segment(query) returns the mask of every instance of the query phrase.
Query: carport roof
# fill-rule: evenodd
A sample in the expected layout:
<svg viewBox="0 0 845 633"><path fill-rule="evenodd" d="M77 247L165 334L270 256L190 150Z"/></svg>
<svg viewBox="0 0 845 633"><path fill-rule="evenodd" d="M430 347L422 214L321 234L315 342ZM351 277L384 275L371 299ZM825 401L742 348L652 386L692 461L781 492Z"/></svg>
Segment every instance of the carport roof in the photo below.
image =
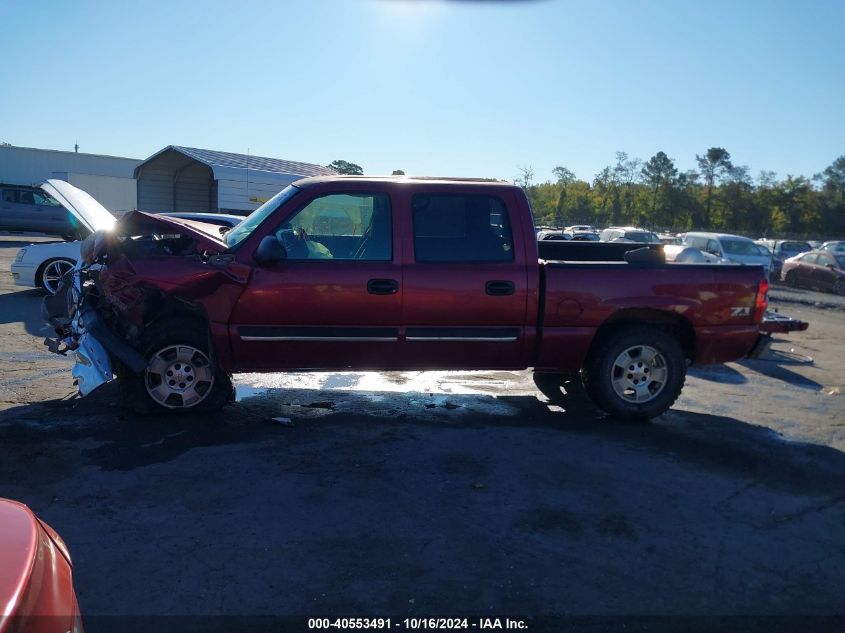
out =
<svg viewBox="0 0 845 633"><path fill-rule="evenodd" d="M216 177L220 177L218 172L234 169L297 175L302 177L315 176L336 175L333 169L314 164L250 155L180 146L170 145L149 157L140 165L139 169L165 152L173 150L211 167Z"/></svg>

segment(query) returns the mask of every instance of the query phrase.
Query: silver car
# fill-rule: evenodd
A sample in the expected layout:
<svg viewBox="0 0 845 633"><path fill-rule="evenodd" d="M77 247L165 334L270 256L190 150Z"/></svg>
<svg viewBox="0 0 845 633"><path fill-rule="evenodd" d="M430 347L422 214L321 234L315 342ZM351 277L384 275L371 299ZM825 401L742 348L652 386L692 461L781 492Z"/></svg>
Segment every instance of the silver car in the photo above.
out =
<svg viewBox="0 0 845 633"><path fill-rule="evenodd" d="M0 231L38 232L66 237L77 237L81 227L62 205L48 194L38 188L6 185L0 185Z"/></svg>

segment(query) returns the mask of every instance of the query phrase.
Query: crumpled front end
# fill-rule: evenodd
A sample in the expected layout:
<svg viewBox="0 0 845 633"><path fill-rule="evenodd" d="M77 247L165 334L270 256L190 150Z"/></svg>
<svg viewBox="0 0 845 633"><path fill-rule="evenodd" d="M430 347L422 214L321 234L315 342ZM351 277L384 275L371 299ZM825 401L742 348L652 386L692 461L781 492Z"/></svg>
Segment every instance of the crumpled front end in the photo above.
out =
<svg viewBox="0 0 845 633"><path fill-rule="evenodd" d="M76 360L72 373L81 396L85 396L118 375L142 374L148 365L141 351L152 329L160 326L161 319L173 316L189 316L206 323L226 323L230 312L248 277L249 267L238 264L231 255L221 254L220 242L202 236L196 227L182 225L138 212L122 217L112 232L95 232L82 242L78 265L63 279L58 294L44 298L41 309L44 317L57 333L44 341L50 351L63 355L72 354Z"/></svg>
<svg viewBox="0 0 845 633"><path fill-rule="evenodd" d="M96 323L96 313L86 304L83 287L87 267L81 260L77 265L60 283L60 290L55 296L46 296L42 303L42 314L47 322L53 327L58 336L45 338L44 343L50 351L62 355L72 354L76 361L71 372L80 395L85 396L114 378L114 372L110 355L104 346L89 329L87 321Z"/></svg>

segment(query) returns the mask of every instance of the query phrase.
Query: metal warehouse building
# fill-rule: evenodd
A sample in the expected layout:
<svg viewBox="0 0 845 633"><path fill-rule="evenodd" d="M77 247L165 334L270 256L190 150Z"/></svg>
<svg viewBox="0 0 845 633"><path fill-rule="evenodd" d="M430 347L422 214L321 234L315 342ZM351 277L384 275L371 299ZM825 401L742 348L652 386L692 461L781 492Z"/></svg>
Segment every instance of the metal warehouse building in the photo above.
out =
<svg viewBox="0 0 845 633"><path fill-rule="evenodd" d="M119 215L137 207L136 186L133 173L142 160L127 158L83 153L0 145L0 184L36 186L51 178L63 180L88 192L109 210Z"/></svg>
<svg viewBox="0 0 845 633"><path fill-rule="evenodd" d="M171 211L224 212L249 213L289 184L303 177L336 174L333 169L313 164L225 152L169 145L138 165L134 172L137 183L137 208L146 211L167 212Z"/></svg>

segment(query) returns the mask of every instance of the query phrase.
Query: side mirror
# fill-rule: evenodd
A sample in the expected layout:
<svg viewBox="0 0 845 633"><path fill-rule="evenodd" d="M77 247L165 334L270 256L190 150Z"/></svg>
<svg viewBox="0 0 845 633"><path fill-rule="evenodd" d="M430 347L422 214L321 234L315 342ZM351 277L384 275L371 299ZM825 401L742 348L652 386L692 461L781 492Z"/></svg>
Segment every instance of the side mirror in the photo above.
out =
<svg viewBox="0 0 845 633"><path fill-rule="evenodd" d="M287 259L287 253L285 249L274 235L268 235L263 238L253 255L253 259L260 265L270 265L278 262Z"/></svg>

